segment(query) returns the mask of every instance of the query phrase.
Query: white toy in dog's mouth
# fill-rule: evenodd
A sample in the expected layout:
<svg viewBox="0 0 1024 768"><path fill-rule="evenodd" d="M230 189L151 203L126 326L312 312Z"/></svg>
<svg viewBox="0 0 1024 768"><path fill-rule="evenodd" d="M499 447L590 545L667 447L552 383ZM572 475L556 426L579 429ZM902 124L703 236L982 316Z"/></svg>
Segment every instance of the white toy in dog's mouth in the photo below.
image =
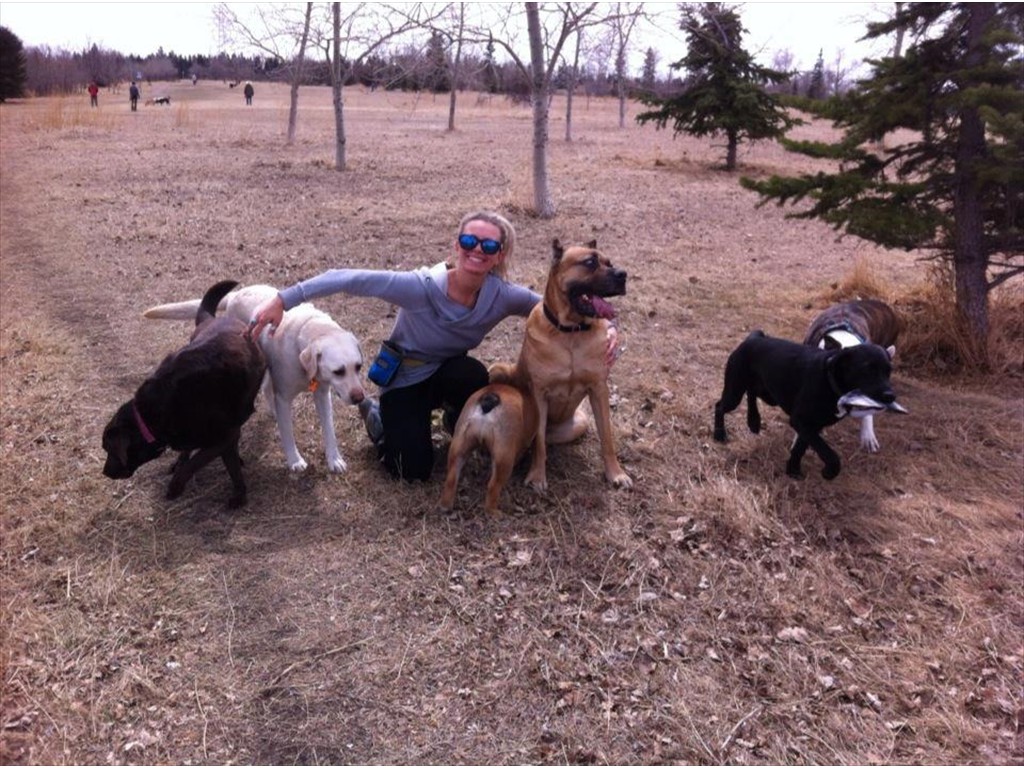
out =
<svg viewBox="0 0 1024 768"><path fill-rule="evenodd" d="M856 417L870 414L876 412L888 411L900 414L908 414L907 410L896 401L887 404L879 402L857 390L853 390L840 397L837 403L837 417L842 418L849 415Z"/></svg>

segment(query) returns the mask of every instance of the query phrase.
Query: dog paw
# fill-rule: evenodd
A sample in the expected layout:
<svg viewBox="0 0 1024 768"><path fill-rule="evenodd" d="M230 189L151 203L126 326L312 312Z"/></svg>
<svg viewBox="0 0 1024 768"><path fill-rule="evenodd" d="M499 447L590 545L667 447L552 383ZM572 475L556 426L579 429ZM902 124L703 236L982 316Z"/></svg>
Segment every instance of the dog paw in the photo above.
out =
<svg viewBox="0 0 1024 768"><path fill-rule="evenodd" d="M633 481L631 477L623 471L619 473L611 476L607 476L607 478L614 488L621 489L633 489Z"/></svg>
<svg viewBox="0 0 1024 768"><path fill-rule="evenodd" d="M542 494L546 492L547 486L546 476L538 476L528 475L525 480L525 484L537 493Z"/></svg>
<svg viewBox="0 0 1024 768"><path fill-rule="evenodd" d="M803 475L800 468L799 464L794 466L787 463L786 470L786 475L794 479L803 479Z"/></svg>
<svg viewBox="0 0 1024 768"><path fill-rule="evenodd" d="M877 453L880 449L880 445L877 439L871 438L873 439L861 439L861 447L869 453Z"/></svg>
<svg viewBox="0 0 1024 768"><path fill-rule="evenodd" d="M237 509L246 505L247 503L247 495L245 491L238 493L233 493L227 503L227 509Z"/></svg>
<svg viewBox="0 0 1024 768"><path fill-rule="evenodd" d="M825 480L832 480L840 474L840 465L837 465L824 466L821 472L822 476Z"/></svg>
<svg viewBox="0 0 1024 768"><path fill-rule="evenodd" d="M308 465L306 461L300 456L295 460L289 461L289 467L290 471L295 472L303 472L307 469Z"/></svg>
<svg viewBox="0 0 1024 768"><path fill-rule="evenodd" d="M326 459L329 472L334 473L341 473L347 470L347 464L339 455L338 457Z"/></svg>

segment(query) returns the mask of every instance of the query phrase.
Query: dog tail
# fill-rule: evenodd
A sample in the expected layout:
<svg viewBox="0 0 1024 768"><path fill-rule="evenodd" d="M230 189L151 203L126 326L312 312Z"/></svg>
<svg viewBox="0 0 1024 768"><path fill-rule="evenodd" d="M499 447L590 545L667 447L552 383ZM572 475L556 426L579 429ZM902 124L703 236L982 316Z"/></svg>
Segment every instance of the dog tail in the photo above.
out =
<svg viewBox="0 0 1024 768"><path fill-rule="evenodd" d="M194 320L202 304L202 298L159 305L148 308L143 313L143 317L147 319L170 320ZM217 303L217 312L223 312L227 307L227 295Z"/></svg>
<svg viewBox="0 0 1024 768"><path fill-rule="evenodd" d="M148 319L175 320L194 320L201 304L201 299L194 299L194 300L165 304L152 307L144 311L143 316Z"/></svg>
<svg viewBox="0 0 1024 768"><path fill-rule="evenodd" d="M232 290L238 285L238 281L229 280L222 281L212 286L205 294L195 315L195 320L197 327L202 321L215 317L220 301Z"/></svg>
<svg viewBox="0 0 1024 768"><path fill-rule="evenodd" d="M478 404L483 414L487 414L500 405L501 401L500 397L497 393L492 391L485 394L481 397Z"/></svg>

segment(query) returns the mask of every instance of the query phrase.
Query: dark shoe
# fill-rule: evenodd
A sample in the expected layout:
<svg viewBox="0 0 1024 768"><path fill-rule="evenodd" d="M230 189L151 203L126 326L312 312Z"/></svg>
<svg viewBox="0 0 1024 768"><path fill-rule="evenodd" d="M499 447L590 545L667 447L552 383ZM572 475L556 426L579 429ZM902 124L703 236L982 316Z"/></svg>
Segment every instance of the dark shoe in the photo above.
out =
<svg viewBox="0 0 1024 768"><path fill-rule="evenodd" d="M456 426L459 414L452 409L446 407L443 410L442 424L445 431L450 435L454 435L455 427Z"/></svg>
<svg viewBox="0 0 1024 768"><path fill-rule="evenodd" d="M358 408L368 435L372 443L378 447L382 444L384 436L384 430L378 401L374 398L367 398L358 404Z"/></svg>

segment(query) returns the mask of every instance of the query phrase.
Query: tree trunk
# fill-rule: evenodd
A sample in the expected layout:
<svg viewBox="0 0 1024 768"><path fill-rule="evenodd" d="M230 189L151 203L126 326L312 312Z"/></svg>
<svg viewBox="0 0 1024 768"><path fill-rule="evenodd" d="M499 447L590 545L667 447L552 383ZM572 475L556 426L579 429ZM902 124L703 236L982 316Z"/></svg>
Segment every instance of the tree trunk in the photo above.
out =
<svg viewBox="0 0 1024 768"><path fill-rule="evenodd" d="M456 93L457 89L453 82L450 93L449 104L448 124L447 129L448 132L454 132L455 128L456 100Z"/></svg>
<svg viewBox="0 0 1024 768"><path fill-rule="evenodd" d="M287 142L288 146L294 144L296 131L298 97L304 62L305 50L307 44L313 3L307 2L303 32L297 57L291 85L290 104L288 123Z"/></svg>
<svg viewBox="0 0 1024 768"><path fill-rule="evenodd" d="M574 94L577 83L578 75L578 64L580 55L581 41L581 35L577 30L575 47L574 58L567 90L566 113L565 142L572 142L572 114Z"/></svg>
<svg viewBox="0 0 1024 768"><path fill-rule="evenodd" d="M902 50L905 33L904 27L902 25L897 28L895 38L892 57L897 60L902 54ZM898 15L902 10L904 3L902 2L895 2L895 14Z"/></svg>
<svg viewBox="0 0 1024 768"><path fill-rule="evenodd" d="M739 142L737 134L734 130L727 133L727 150L726 163L725 167L727 171L731 171L735 170L737 161L737 150Z"/></svg>
<svg viewBox="0 0 1024 768"><path fill-rule="evenodd" d="M461 49L464 30L465 8L464 4L459 3L459 17L458 34L455 43L455 53L453 59L449 107L448 132L453 132L455 129L455 121L457 94L458 85L461 74Z"/></svg>
<svg viewBox="0 0 1024 768"><path fill-rule="evenodd" d="M534 140L533 145L533 181L535 214L541 218L552 218L555 213L554 205L550 194L547 161L548 134L550 109L538 7L536 2L527 2L526 7L527 23L531 54L531 86Z"/></svg>
<svg viewBox="0 0 1024 768"><path fill-rule="evenodd" d="M619 45L616 57L616 91L618 102L619 128L622 129L626 127L626 97L627 93L626 84L626 55L625 44L620 38Z"/></svg>
<svg viewBox="0 0 1024 768"><path fill-rule="evenodd" d="M960 112L960 128L957 145L954 176L954 276L957 308L968 335L978 362L983 365L988 362L987 349L989 327L988 308L987 260L984 248L984 215L980 188L982 183L974 169L978 159L984 156L986 149L984 123L977 108L969 104ZM977 71L984 63L982 36L995 15L995 6L991 2L966 5L970 16L968 27L968 50L964 64L968 71ZM961 88L972 87L973 83L960 83Z"/></svg>
<svg viewBox="0 0 1024 768"><path fill-rule="evenodd" d="M341 171L346 169L345 147L346 143L344 123L342 91L343 79L343 71L340 50L340 2L336 2L332 4L333 14L333 59L331 68L332 74L332 82L333 102L336 130L336 157L335 164L336 170Z"/></svg>

